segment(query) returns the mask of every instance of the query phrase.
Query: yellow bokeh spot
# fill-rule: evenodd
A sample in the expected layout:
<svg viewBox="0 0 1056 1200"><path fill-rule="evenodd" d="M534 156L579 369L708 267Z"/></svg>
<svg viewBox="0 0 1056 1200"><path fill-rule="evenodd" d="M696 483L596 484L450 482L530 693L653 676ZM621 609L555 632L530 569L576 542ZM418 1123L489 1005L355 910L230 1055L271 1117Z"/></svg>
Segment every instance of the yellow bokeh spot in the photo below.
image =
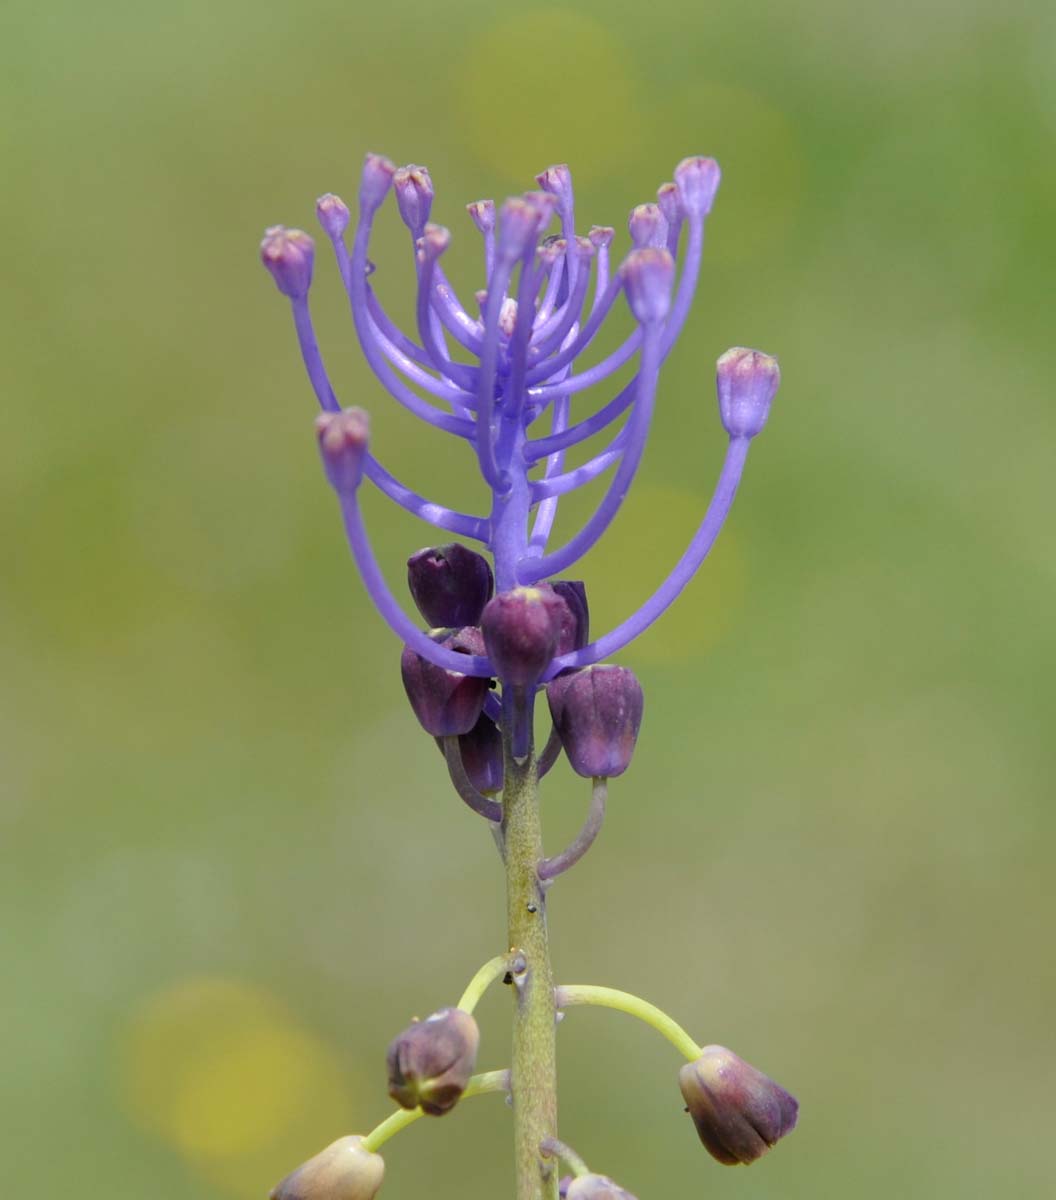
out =
<svg viewBox="0 0 1056 1200"><path fill-rule="evenodd" d="M532 186L533 175L556 162L570 162L575 181L587 181L617 172L644 135L635 75L630 56L608 27L579 13L563 8L532 8L499 21L472 38L464 57L456 65L453 80L457 116L469 145L481 160L521 189Z"/></svg>
<svg viewBox="0 0 1056 1200"><path fill-rule="evenodd" d="M171 1145L212 1181L235 1196L258 1196L292 1168L338 1135L352 1131L353 1085L336 1052L312 1033L300 1027L280 1003L265 992L238 981L206 978L184 981L148 1000L132 1020L122 1047L120 1089L125 1106L135 1121Z"/></svg>
<svg viewBox="0 0 1056 1200"><path fill-rule="evenodd" d="M642 482L635 485L612 532L585 558L582 571L591 601L591 634L599 636L634 612L657 589L683 553L705 512L709 497L678 488ZM618 656L620 662L663 665L699 658L724 638L734 625L744 591L745 566L734 537L725 529L697 574L659 621Z"/></svg>

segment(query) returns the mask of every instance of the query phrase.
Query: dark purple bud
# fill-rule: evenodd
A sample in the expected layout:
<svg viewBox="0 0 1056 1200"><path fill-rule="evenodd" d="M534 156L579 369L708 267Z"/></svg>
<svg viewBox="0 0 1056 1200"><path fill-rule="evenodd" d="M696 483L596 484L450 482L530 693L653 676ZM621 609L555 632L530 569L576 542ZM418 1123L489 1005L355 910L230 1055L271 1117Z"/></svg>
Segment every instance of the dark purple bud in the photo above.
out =
<svg viewBox="0 0 1056 1200"><path fill-rule="evenodd" d="M277 225L266 229L260 248L261 260L271 275L281 293L292 299L302 299L307 293L311 284L314 258L314 241L306 232Z"/></svg>
<svg viewBox="0 0 1056 1200"><path fill-rule="evenodd" d="M614 239L615 233L613 227L592 226L588 235L590 241L597 248L606 247L610 246Z"/></svg>
<svg viewBox="0 0 1056 1200"><path fill-rule="evenodd" d="M737 347L726 351L718 360L716 377L720 413L723 425L730 436L754 437L762 430L767 421L772 400L780 384L780 370L776 359L756 350Z"/></svg>
<svg viewBox="0 0 1056 1200"><path fill-rule="evenodd" d="M434 195L434 191L428 168L411 164L397 169L393 176L393 183L400 215L405 224L417 238L430 217Z"/></svg>
<svg viewBox="0 0 1056 1200"><path fill-rule="evenodd" d="M445 1008L410 1026L394 1039L387 1051L389 1095L405 1109L422 1108L427 1114L437 1116L447 1113L459 1100L472 1075L479 1043L479 1029L473 1017L461 1009Z"/></svg>
<svg viewBox="0 0 1056 1200"><path fill-rule="evenodd" d="M340 238L349 224L350 216L349 209L341 198L329 193L319 197L316 203L316 214L321 226L329 237L334 240Z"/></svg>
<svg viewBox="0 0 1056 1200"><path fill-rule="evenodd" d="M362 478L363 462L369 443L369 417L365 410L353 407L335 413L327 412L319 415L315 422L318 443L328 480L340 495L349 495L355 492Z"/></svg>
<svg viewBox="0 0 1056 1200"><path fill-rule="evenodd" d="M569 1175L562 1177L559 1181L559 1197L563 1200L567 1197L569 1187L573 1181L574 1176Z"/></svg>
<svg viewBox="0 0 1056 1200"><path fill-rule="evenodd" d="M574 772L585 777L613 777L621 775L629 765L634 751L643 713L643 694L639 683L630 669L603 663L558 676L546 686L552 719Z"/></svg>
<svg viewBox="0 0 1056 1200"><path fill-rule="evenodd" d="M566 1194L568 1200L637 1200L634 1196L605 1176L591 1173L577 1177L570 1184Z"/></svg>
<svg viewBox="0 0 1056 1200"><path fill-rule="evenodd" d="M435 737L465 734L472 730L480 716L489 687L489 678L465 675L439 667L405 646L401 656L401 673L406 693L417 718L424 729ZM480 655L484 654L484 642L479 629L468 627L453 634L443 631L430 635L444 647L457 653Z"/></svg>
<svg viewBox="0 0 1056 1200"><path fill-rule="evenodd" d="M384 1162L381 1156L364 1148L362 1136L350 1135L338 1139L300 1166L277 1185L270 1193L270 1200L372 1200L381 1187L384 1176Z"/></svg>
<svg viewBox="0 0 1056 1200"><path fill-rule="evenodd" d="M393 181L396 169L391 160L380 155L368 153L365 158L361 179L359 195L360 205L364 214L371 217L384 200Z"/></svg>
<svg viewBox="0 0 1056 1200"><path fill-rule="evenodd" d="M485 607L481 620L481 629L488 655L503 682L515 687L533 685L540 679L557 650L563 627L567 628L569 610L564 601L548 586L516 588L496 595Z"/></svg>
<svg viewBox="0 0 1056 1200"><path fill-rule="evenodd" d="M650 247L633 250L624 261L621 270L628 302L635 318L643 325L652 325L661 321L667 316L670 306L671 292L674 276L674 260L666 249Z"/></svg>
<svg viewBox="0 0 1056 1200"><path fill-rule="evenodd" d="M409 590L421 615L431 627L461 628L478 624L485 605L491 597L494 585L491 567L485 558L460 543L449 544L420 550L409 558L407 564Z"/></svg>
<svg viewBox="0 0 1056 1200"><path fill-rule="evenodd" d="M483 711L472 730L458 739L463 766L470 781L476 790L486 795L500 791L504 782L504 770L502 736L497 726ZM442 743L438 743L442 751Z"/></svg>
<svg viewBox="0 0 1056 1200"><path fill-rule="evenodd" d="M684 211L687 215L700 217L709 214L721 179L720 168L714 159L703 157L690 157L683 160L675 169L674 179Z"/></svg>
<svg viewBox="0 0 1056 1200"><path fill-rule="evenodd" d="M548 585L565 603L569 611L569 619L562 622L562 630L558 644L557 654L560 655L583 648L589 640L589 611L585 587L583 581L555 580Z"/></svg>
<svg viewBox="0 0 1056 1200"><path fill-rule="evenodd" d="M651 247L662 249L666 248L668 223L657 203L637 205L631 212L628 223L629 232L634 246L638 248Z"/></svg>
<svg viewBox="0 0 1056 1200"><path fill-rule="evenodd" d="M495 204L492 199L474 201L466 206L467 211L479 231L483 233L492 231L495 226Z"/></svg>
<svg viewBox="0 0 1056 1200"><path fill-rule="evenodd" d="M798 1103L790 1094L761 1072L724 1047L713 1045L705 1047L697 1060L682 1067L679 1076L680 1088L703 1144L714 1158L726 1165L751 1164L796 1126Z"/></svg>

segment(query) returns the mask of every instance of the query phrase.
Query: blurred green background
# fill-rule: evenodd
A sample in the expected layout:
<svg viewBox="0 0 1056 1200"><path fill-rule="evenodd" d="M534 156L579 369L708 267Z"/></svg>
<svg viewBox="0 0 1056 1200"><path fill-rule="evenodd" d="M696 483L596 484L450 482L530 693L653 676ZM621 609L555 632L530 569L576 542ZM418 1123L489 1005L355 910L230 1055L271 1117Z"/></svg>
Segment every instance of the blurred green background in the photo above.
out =
<svg viewBox="0 0 1056 1200"><path fill-rule="evenodd" d="M1053 343L1056 25L1051 5L955 0L867 7L829 0L534 4L201 0L177 4L8 0L1 18L4 209L2 512L3 1068L4 1186L11 1195L249 1200L339 1133L365 1130L386 1114L382 1051L408 1017L454 1001L470 972L505 944L500 870L488 835L447 789L437 754L406 711L394 643L362 597L310 434L314 408L284 304L256 259L264 225L312 224L315 195L333 189L352 199L365 150L431 166L456 280L472 290L480 251L462 204L523 189L551 161L573 165L581 221L620 225L688 153L715 154L725 168L692 324L663 374L655 433L625 512L584 568L599 633L644 599L695 528L722 457L712 363L729 344L758 345L780 356L785 382L718 550L666 621L620 658L642 676L648 709L634 768L611 789L611 817L591 858L552 893L557 975L644 992L702 1039L728 1044L797 1092L801 1129L751 1171L727 1171L708 1159L681 1110L674 1051L631 1020L602 1011L571 1012L560 1032L563 1133L595 1166L647 1197L1037 1197L1052 1193L1054 717L1056 713ZM321 254L314 307L340 397L372 409L378 455L413 486L468 510L483 503L468 452L418 427L382 395L361 364L331 263ZM509 1115L498 1100L480 1100L389 1143L386 1197L509 1195ZM430 533L371 494L367 518L391 580ZM379 289L404 319L410 315L407 239L390 211L375 244ZM544 799L548 843L556 848L582 819L586 785L558 769ZM484 1000L482 1069L507 1061L507 996ZM596 493L566 503L558 538L588 512Z"/></svg>

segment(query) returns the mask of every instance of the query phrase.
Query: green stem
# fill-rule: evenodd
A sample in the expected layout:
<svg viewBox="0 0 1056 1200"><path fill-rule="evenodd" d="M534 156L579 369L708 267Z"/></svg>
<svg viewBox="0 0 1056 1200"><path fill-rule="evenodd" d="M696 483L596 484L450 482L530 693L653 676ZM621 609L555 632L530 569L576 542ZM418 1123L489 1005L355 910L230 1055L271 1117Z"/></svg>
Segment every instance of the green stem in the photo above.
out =
<svg viewBox="0 0 1056 1200"><path fill-rule="evenodd" d="M470 981L457 1005L459 1009L471 1014L488 987L510 970L510 955L504 954L491 959L479 969Z"/></svg>
<svg viewBox="0 0 1056 1200"><path fill-rule="evenodd" d="M504 734L506 764L503 797L503 828L506 850L508 931L511 952L522 956L513 971L515 1006L511 1087L514 1109L516 1200L556 1200L558 1176L553 1159L544 1156L540 1148L545 1139L557 1135L556 1012L546 924L545 897L536 871L543 856L536 765L532 752L520 760L514 757L508 729Z"/></svg>
<svg viewBox="0 0 1056 1200"><path fill-rule="evenodd" d="M616 1009L638 1018L656 1030L676 1047L690 1062L700 1057L702 1050L683 1028L667 1014L657 1007L635 995L615 989L591 985L562 985L556 989L556 1007L562 1009L577 1005L592 1005Z"/></svg>
<svg viewBox="0 0 1056 1200"><path fill-rule="evenodd" d="M381 1122L368 1134L363 1138L362 1144L365 1149L374 1152L389 1139L425 1115L421 1107L411 1110L399 1109ZM462 1094L462 1100L472 1096L501 1091L509 1091L510 1081L510 1074L508 1070L500 1070L473 1075Z"/></svg>

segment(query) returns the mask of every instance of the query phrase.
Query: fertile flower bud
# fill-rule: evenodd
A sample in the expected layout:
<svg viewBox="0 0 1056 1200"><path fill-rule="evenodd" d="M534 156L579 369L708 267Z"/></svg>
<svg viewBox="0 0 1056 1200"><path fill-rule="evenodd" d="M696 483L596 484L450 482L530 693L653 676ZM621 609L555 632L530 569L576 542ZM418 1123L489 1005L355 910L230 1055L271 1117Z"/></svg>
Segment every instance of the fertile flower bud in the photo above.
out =
<svg viewBox="0 0 1056 1200"><path fill-rule="evenodd" d="M613 1182L609 1177L591 1173L574 1178L568 1188L566 1195L567 1200L637 1200L633 1195Z"/></svg>
<svg viewBox="0 0 1056 1200"><path fill-rule="evenodd" d="M675 170L674 179L684 211L687 215L700 217L709 214L721 179L720 168L714 159L702 157L690 157L682 160Z"/></svg>
<svg viewBox="0 0 1056 1200"><path fill-rule="evenodd" d="M473 1017L461 1009L445 1007L422 1021L414 1023L395 1038L388 1048L387 1061L390 1096L405 1109L421 1108L428 1114L437 1116L445 1114L457 1103L472 1075L479 1043L479 1029Z"/></svg>
<svg viewBox="0 0 1056 1200"><path fill-rule="evenodd" d="M643 325L652 325L661 321L667 316L670 306L671 292L674 276L674 260L666 249L650 247L633 250L624 261L621 270L629 305L635 318Z"/></svg>
<svg viewBox="0 0 1056 1200"><path fill-rule="evenodd" d="M417 718L426 731L436 737L465 734L471 731L481 714L489 688L489 678L465 675L438 667L405 645L401 655L401 674L406 693ZM438 633L432 636L445 648L458 653L482 655L485 644L478 628L468 627L453 634Z"/></svg>
<svg viewBox="0 0 1056 1200"><path fill-rule="evenodd" d="M458 739L463 766L471 783L476 790L485 794L497 792L503 788L504 770L502 736L497 726L483 711L472 730Z"/></svg>
<svg viewBox="0 0 1056 1200"><path fill-rule="evenodd" d="M347 206L341 198L328 192L316 201L316 214L321 226L329 237L335 240L341 237L350 222L350 214Z"/></svg>
<svg viewBox="0 0 1056 1200"><path fill-rule="evenodd" d="M762 430L767 421L772 400L780 383L780 370L776 359L756 350L737 347L726 351L718 360L716 377L720 413L723 425L731 437L740 436L754 437Z"/></svg>
<svg viewBox="0 0 1056 1200"><path fill-rule="evenodd" d="M643 204L635 207L631 212L628 223L629 232L634 246L638 248L649 247L666 248L668 223L658 204Z"/></svg>
<svg viewBox="0 0 1056 1200"><path fill-rule="evenodd" d="M384 199L392 183L396 168L389 158L374 154L367 154L364 163L359 194L360 205L365 215L373 215Z"/></svg>
<svg viewBox="0 0 1056 1200"><path fill-rule="evenodd" d="M630 764L640 728L644 704L642 690L633 672L627 668L604 664L562 674L546 685L552 719L573 770L583 777L613 777L621 775Z"/></svg>
<svg viewBox="0 0 1056 1200"><path fill-rule="evenodd" d="M492 231L495 226L495 204L493 200L488 199L470 203L466 207L468 213L479 231L483 233Z"/></svg>
<svg viewBox="0 0 1056 1200"><path fill-rule="evenodd" d="M485 607L481 620L481 629L488 655L503 682L516 687L534 685L543 674L557 650L563 626L567 628L569 610L564 601L549 587L518 587L495 596Z"/></svg>
<svg viewBox="0 0 1056 1200"><path fill-rule="evenodd" d="M279 1183L270 1193L270 1200L372 1200L381 1187L384 1175L384 1162L381 1156L364 1148L362 1136L342 1136L299 1167Z"/></svg>
<svg viewBox="0 0 1056 1200"><path fill-rule="evenodd" d="M781 1138L795 1127L799 1104L790 1094L761 1072L724 1047L713 1045L704 1048L700 1058L681 1067L679 1078L681 1091L702 1142L712 1156L725 1165L749 1164L761 1156Z"/></svg>
<svg viewBox="0 0 1056 1200"><path fill-rule="evenodd" d="M419 236L423 228L429 220L434 196L434 191L428 168L411 164L396 170L393 176L393 181L397 203L401 218L415 236Z"/></svg>
<svg viewBox="0 0 1056 1200"><path fill-rule="evenodd" d="M556 654L561 655L583 648L589 640L589 611L585 587L583 581L555 580L548 585L565 603L569 611L569 620L563 621Z"/></svg>
<svg viewBox="0 0 1056 1200"><path fill-rule="evenodd" d="M262 262L272 276L280 292L292 299L302 299L307 293L311 284L314 258L314 241L306 232L277 225L266 229L260 248Z"/></svg>
<svg viewBox="0 0 1056 1200"><path fill-rule="evenodd" d="M355 492L362 478L363 462L369 442L369 417L365 410L354 407L337 412L326 412L319 415L315 422L316 433L325 471L332 486L340 495L349 495Z"/></svg>
<svg viewBox="0 0 1056 1200"><path fill-rule="evenodd" d="M437 547L422 549L409 558L407 564L409 590L420 613L430 626L459 628L478 624L484 607L493 592L493 577L491 567L485 558L460 543L450 543Z"/></svg>

